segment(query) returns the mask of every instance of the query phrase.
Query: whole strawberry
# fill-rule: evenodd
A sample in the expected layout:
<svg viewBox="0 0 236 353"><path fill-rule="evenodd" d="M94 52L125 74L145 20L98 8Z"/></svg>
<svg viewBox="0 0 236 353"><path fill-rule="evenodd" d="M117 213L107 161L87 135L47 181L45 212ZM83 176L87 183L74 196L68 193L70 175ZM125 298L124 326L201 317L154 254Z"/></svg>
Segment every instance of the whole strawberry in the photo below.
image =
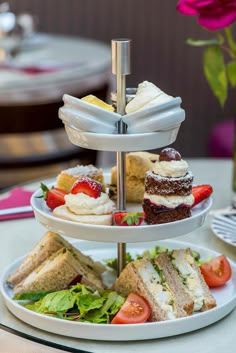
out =
<svg viewBox="0 0 236 353"><path fill-rule="evenodd" d="M67 193L63 190L58 188L52 187L54 188L49 189L45 184L41 183L41 185L40 185L43 192L43 194L39 197L42 198L45 200L48 207L53 210L54 209L57 207L65 204L65 201L64 197Z"/></svg>
<svg viewBox="0 0 236 353"><path fill-rule="evenodd" d="M137 226L141 225L145 218L145 213L143 212L127 212L123 211L121 212L114 212L113 216L115 224L121 226Z"/></svg>

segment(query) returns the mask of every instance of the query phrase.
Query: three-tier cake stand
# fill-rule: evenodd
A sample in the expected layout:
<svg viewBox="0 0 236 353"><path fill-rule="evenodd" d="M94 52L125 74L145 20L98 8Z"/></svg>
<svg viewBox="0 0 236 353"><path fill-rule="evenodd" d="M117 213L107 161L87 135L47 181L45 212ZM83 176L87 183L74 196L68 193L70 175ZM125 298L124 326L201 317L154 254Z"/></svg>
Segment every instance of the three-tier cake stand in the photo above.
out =
<svg viewBox="0 0 236 353"><path fill-rule="evenodd" d="M68 137L73 144L90 149L96 149L102 151L117 151L117 171L118 191L117 210L141 210L141 205L126 205L125 184L125 153L131 151L149 150L163 147L169 145L175 141L181 123L184 119L184 111L180 108L181 98L176 98L158 107L153 107L136 114L125 115L126 95L126 75L130 73L130 39L114 39L112 43L112 72L117 76L117 112L113 113L66 95L64 97L65 106L61 110L59 116L63 120ZM138 252L145 249L153 247L153 242L160 244L167 243L170 248L189 247L189 243L183 243L170 239L189 233L198 228L204 223L212 203L211 198L205 200L199 205L193 209L191 217L180 221L156 225L143 224L137 227L104 226L78 223L54 217L42 199L38 198L42 191L37 190L32 197L31 202L37 221L47 228L64 236L87 241L78 243L79 250L83 251L87 249L89 254L94 250L96 259L100 256L100 260L110 258L113 253L115 244L117 244L116 250L118 263L118 272L121 272L125 265L126 245L130 243L130 249ZM150 339L171 336L195 330L217 321L228 314L236 305L235 288L225 287L213 294L217 301L217 307L209 311L184 318L162 322L124 325L112 325L70 322L53 318L38 314L24 308L12 299L11 294L4 284L2 291L7 306L14 315L31 325L56 334L78 338L101 340L133 340ZM200 251L203 257L216 256L217 254L210 250L194 246L195 249ZM12 270L12 265L4 275L7 279L7 273Z"/></svg>

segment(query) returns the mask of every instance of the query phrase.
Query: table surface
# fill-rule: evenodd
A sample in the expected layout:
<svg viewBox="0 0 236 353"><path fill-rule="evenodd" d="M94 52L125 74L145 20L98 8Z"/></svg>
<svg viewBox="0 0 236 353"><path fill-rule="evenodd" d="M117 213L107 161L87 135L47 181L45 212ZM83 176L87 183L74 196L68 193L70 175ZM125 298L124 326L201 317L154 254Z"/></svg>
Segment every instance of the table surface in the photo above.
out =
<svg viewBox="0 0 236 353"><path fill-rule="evenodd" d="M109 46L103 42L85 38L50 34L37 33L25 43L21 50L15 58L10 61L10 67L6 68L3 63L0 63L0 105L32 104L42 102L43 103L60 100L65 91L69 94L79 94L81 89L88 92L93 90L97 87L101 87L103 83L107 83L111 78L111 50ZM14 69L14 66L23 68L36 67L45 68L47 67L56 69L56 71L48 73L30 74Z"/></svg>
<svg viewBox="0 0 236 353"><path fill-rule="evenodd" d="M211 353L231 353L236 343L236 310L234 310L225 318L205 328L192 332L168 338L141 341L121 342L113 342L76 339L61 336L45 332L32 327L14 317L6 308L1 297L0 302L0 322L5 325L34 336L69 347L73 348L79 352L80 350L97 353L115 352L146 352L171 353L175 352L190 353L197 353L202 352ZM231 186L232 182L232 164L231 160L196 159L188 159L189 166L195 176L194 182L197 184L208 183L212 185L214 190L213 197L213 205L212 210L203 226L191 233L180 237L177 239L209 248L218 252L223 253L231 260L236 261L236 251L234 247L223 242L214 235L210 228L210 223L214 210L229 207L232 196ZM0 272L2 271L17 258L27 253L44 234L46 230L33 218L10 221L5 221L0 223L1 243ZM30 187L36 187L35 184ZM51 352L51 348L47 350ZM44 352L47 352L46 347Z"/></svg>

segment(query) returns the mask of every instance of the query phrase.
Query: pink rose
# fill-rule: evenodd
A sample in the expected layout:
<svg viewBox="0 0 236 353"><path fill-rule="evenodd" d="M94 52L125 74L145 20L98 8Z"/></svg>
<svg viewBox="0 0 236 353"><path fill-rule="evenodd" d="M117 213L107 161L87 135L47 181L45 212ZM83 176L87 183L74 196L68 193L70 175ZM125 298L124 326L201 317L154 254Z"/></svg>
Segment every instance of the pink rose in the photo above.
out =
<svg viewBox="0 0 236 353"><path fill-rule="evenodd" d="M185 15L193 15L191 16L197 15L199 24L209 30L216 30L221 29L228 26L233 23L236 19L236 0L180 0L177 5L177 10L181 13Z"/></svg>

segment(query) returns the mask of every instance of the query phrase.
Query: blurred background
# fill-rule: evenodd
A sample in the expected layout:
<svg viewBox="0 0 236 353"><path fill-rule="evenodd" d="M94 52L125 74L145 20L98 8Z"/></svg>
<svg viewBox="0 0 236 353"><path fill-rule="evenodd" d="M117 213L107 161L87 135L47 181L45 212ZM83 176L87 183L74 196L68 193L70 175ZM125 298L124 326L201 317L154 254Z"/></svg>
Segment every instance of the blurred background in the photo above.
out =
<svg viewBox="0 0 236 353"><path fill-rule="evenodd" d="M185 43L186 38L210 38L212 34L202 29L197 23L195 17L184 16L179 14L176 10L177 1L149 0L121 0L117 1L104 0L12 0L8 2L12 11L17 14L27 12L34 16L36 27L38 33L69 37L77 40L81 38L96 41L106 46L109 53L111 38L124 37L132 39L132 73L127 80L127 87L135 87L141 82L148 79L168 94L182 97L182 106L186 112L186 119L181 126L177 139L173 146L180 151L185 158L192 157L209 157L208 145L210 132L216 123L234 116L235 112L235 103L232 92L223 111L211 92L203 75L202 66L202 49L189 46ZM101 98L108 97L111 84L108 78L107 86L104 82L98 89L102 89ZM95 92L95 87L82 90L80 85L80 91L77 95L74 85L73 90L63 93L72 93L78 96L85 94L90 89ZM47 108L57 110L62 103L57 97L56 105ZM109 59L106 51L106 70L109 71ZM74 62L81 60L78 53L73 56ZM0 109L0 119L4 118ZM4 110L4 116L8 113ZM61 51L61 56L65 55ZM51 109L49 114L53 114Z"/></svg>

